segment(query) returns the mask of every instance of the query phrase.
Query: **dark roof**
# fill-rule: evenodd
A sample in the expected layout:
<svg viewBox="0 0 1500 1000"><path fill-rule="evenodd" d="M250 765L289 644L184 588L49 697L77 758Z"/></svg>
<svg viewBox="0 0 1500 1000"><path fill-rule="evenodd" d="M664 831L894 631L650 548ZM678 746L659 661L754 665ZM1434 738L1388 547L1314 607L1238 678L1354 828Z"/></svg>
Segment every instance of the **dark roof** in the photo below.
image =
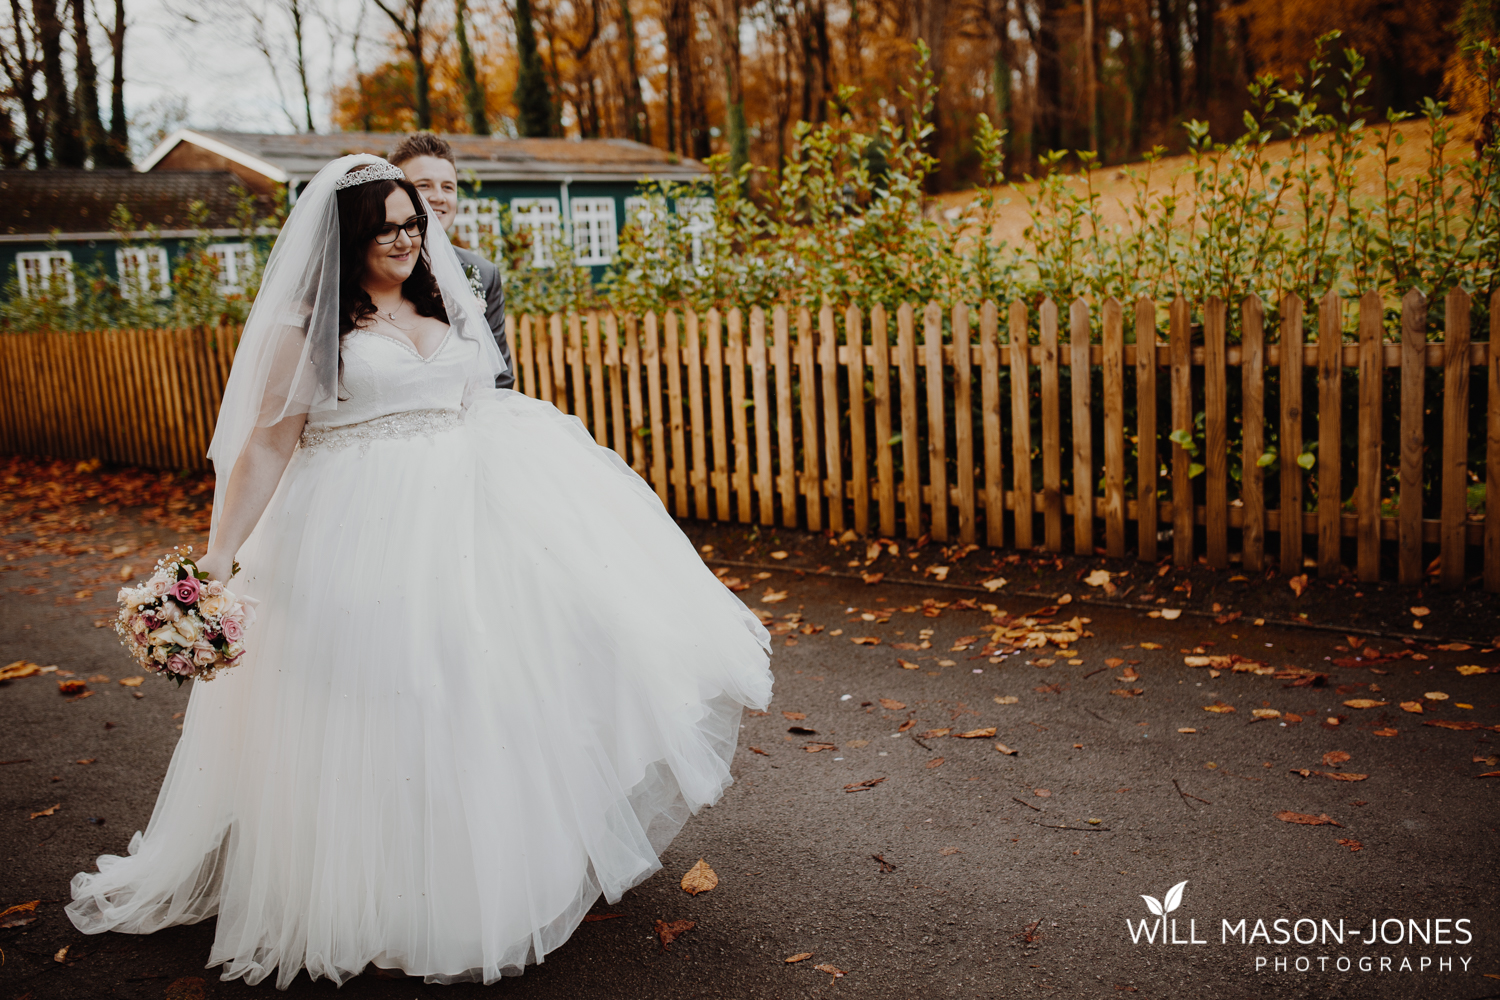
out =
<svg viewBox="0 0 1500 1000"><path fill-rule="evenodd" d="M646 144L624 139L585 139L513 138L450 133L441 135L453 149L460 173L471 170L482 180L534 180L555 183L566 175L578 180L613 180L634 181L644 177L690 181L700 180L707 172L701 163ZM342 132L323 134L263 134L186 128L170 136L142 164L147 171L178 142L199 138L237 150L282 172L294 183L307 180L331 159L353 153L388 154L406 133Z"/></svg>
<svg viewBox="0 0 1500 1000"><path fill-rule="evenodd" d="M208 209L207 229L231 228L242 188L235 176L227 171L202 172L182 171L142 173L127 169L90 170L50 169L46 170L0 170L0 235L63 233L101 233L110 231L110 218L116 204L124 204L133 216L136 231L150 225L165 231L188 229L188 208L193 201L203 201Z"/></svg>

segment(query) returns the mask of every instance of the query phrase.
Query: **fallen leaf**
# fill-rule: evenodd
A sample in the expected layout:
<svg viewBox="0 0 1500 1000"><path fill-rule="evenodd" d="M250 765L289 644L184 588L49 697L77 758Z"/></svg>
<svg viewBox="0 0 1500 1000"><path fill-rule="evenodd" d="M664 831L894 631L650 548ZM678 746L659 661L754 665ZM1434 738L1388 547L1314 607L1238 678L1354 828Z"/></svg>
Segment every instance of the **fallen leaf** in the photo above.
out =
<svg viewBox="0 0 1500 1000"><path fill-rule="evenodd" d="M874 585L880 583L884 578L885 574L881 571L876 573L862 573L861 578L866 585Z"/></svg>
<svg viewBox="0 0 1500 1000"><path fill-rule="evenodd" d="M1015 704L1019 702L1019 698L1016 696L995 696L993 699L995 703L1003 705Z"/></svg>
<svg viewBox="0 0 1500 1000"><path fill-rule="evenodd" d="M786 711L782 711L782 715L787 719L791 721L804 721L807 717L806 713Z"/></svg>
<svg viewBox="0 0 1500 1000"><path fill-rule="evenodd" d="M34 900L13 905L0 912L0 929L6 929L24 926L33 922L37 919L34 914L41 900Z"/></svg>
<svg viewBox="0 0 1500 1000"><path fill-rule="evenodd" d="M1342 824L1332 819L1325 813L1316 816L1289 811L1281 811L1274 814L1275 819L1288 823L1306 825L1330 825L1342 827Z"/></svg>
<svg viewBox="0 0 1500 1000"><path fill-rule="evenodd" d="M1457 731L1472 731L1480 729L1493 729L1500 732L1500 726L1492 727L1483 726L1477 722L1465 720L1459 721L1441 720L1425 721L1423 726L1429 726Z"/></svg>
<svg viewBox="0 0 1500 1000"><path fill-rule="evenodd" d="M1038 797L1051 797L1052 793L1049 789L1043 788L1034 789L1034 794Z"/></svg>
<svg viewBox="0 0 1500 1000"><path fill-rule="evenodd" d="M1125 665L1126 661L1124 659L1116 657L1109 657L1103 661L1105 666L1111 668L1119 667Z"/></svg>
<svg viewBox="0 0 1500 1000"><path fill-rule="evenodd" d="M1086 585L1093 587L1101 587L1110 582L1112 575L1109 571L1102 569L1096 569L1088 574L1083 581Z"/></svg>
<svg viewBox="0 0 1500 1000"><path fill-rule="evenodd" d="M755 746L748 746L748 750L759 755L769 756L769 753L760 748Z"/></svg>
<svg viewBox="0 0 1500 1000"><path fill-rule="evenodd" d="M875 786L887 780L886 777L882 777L844 785L844 792L850 793L869 790Z"/></svg>
<svg viewBox="0 0 1500 1000"><path fill-rule="evenodd" d="M696 926L696 921L682 920L668 922L657 920L654 925L663 951L667 950L668 945L682 935Z"/></svg>
<svg viewBox="0 0 1500 1000"><path fill-rule="evenodd" d="M1495 777L1500 777L1500 771L1489 771L1491 772L1485 772L1475 776L1478 778Z"/></svg>
<svg viewBox="0 0 1500 1000"><path fill-rule="evenodd" d="M66 959L70 946L64 946L55 953L53 957L54 962L59 963L63 963Z"/></svg>
<svg viewBox="0 0 1500 1000"><path fill-rule="evenodd" d="M814 753L826 750L838 751L838 747L834 744L822 742L804 744L803 749L809 753Z"/></svg>
<svg viewBox="0 0 1500 1000"><path fill-rule="evenodd" d="M1345 706L1357 709L1367 709L1375 707L1387 706L1389 702L1365 698L1348 699L1343 702Z"/></svg>
<svg viewBox="0 0 1500 1000"><path fill-rule="evenodd" d="M1252 709L1252 716L1257 719L1270 719L1279 718L1281 714L1279 710L1266 708Z"/></svg>
<svg viewBox="0 0 1500 1000"><path fill-rule="evenodd" d="M583 920L586 922L593 922L606 920L624 916L623 914L617 913L600 913L596 914L592 913L584 916Z"/></svg>
<svg viewBox="0 0 1500 1000"><path fill-rule="evenodd" d="M1288 583L1296 596L1300 597L1308 584L1308 577L1306 573L1289 578Z"/></svg>
<svg viewBox="0 0 1500 1000"><path fill-rule="evenodd" d="M86 758L74 760L74 763L78 765L88 765L96 762L98 758Z"/></svg>
<svg viewBox="0 0 1500 1000"><path fill-rule="evenodd" d="M954 734L956 738L990 738L996 735L996 727L988 727L986 728L976 729L960 733Z"/></svg>
<svg viewBox="0 0 1500 1000"><path fill-rule="evenodd" d="M881 706L886 709L892 711L899 711L906 708L905 703L886 698L879 698L878 700Z"/></svg>
<svg viewBox="0 0 1500 1000"><path fill-rule="evenodd" d="M1178 733L1187 734L1196 734L1198 729L1190 727L1184 727L1177 730Z"/></svg>
<svg viewBox="0 0 1500 1000"><path fill-rule="evenodd" d="M26 660L18 660L0 668L0 681L5 681L17 679L40 673L42 669L40 665Z"/></svg>
<svg viewBox="0 0 1500 1000"><path fill-rule="evenodd" d="M812 957L814 953L799 953L784 959L785 963L790 964L800 962Z"/></svg>
<svg viewBox="0 0 1500 1000"><path fill-rule="evenodd" d="M1322 757L1322 761L1325 766L1335 766L1351 759L1351 755L1347 752L1340 750L1326 752Z"/></svg>
<svg viewBox="0 0 1500 1000"><path fill-rule="evenodd" d="M982 582L981 584L988 592L994 592L1004 587L1009 581L1001 577L997 577Z"/></svg>
<svg viewBox="0 0 1500 1000"><path fill-rule="evenodd" d="M771 578L774 574L767 571L761 571L752 575L752 579L759 581Z"/></svg>
<svg viewBox="0 0 1500 1000"><path fill-rule="evenodd" d="M941 766L945 760L942 756L928 761L925 767L929 769L935 768Z"/></svg>
<svg viewBox="0 0 1500 1000"><path fill-rule="evenodd" d="M917 735L919 739L934 739L946 736L952 731L951 728L940 728L929 730Z"/></svg>
<svg viewBox="0 0 1500 1000"><path fill-rule="evenodd" d="M1363 847L1362 843L1357 840L1345 838L1338 838L1337 843L1348 848L1351 853L1360 851Z"/></svg>
<svg viewBox="0 0 1500 1000"><path fill-rule="evenodd" d="M1134 667L1128 667L1119 675L1117 675L1117 680L1129 682L1139 680L1141 676Z"/></svg>
<svg viewBox="0 0 1500 1000"><path fill-rule="evenodd" d="M1455 668L1460 675L1466 676L1470 676L1487 673L1487 668L1477 665L1462 665Z"/></svg>
<svg viewBox="0 0 1500 1000"><path fill-rule="evenodd" d="M1234 713L1238 710L1235 707L1221 701L1216 701L1213 705L1203 706L1203 710L1221 714Z"/></svg>
<svg viewBox="0 0 1500 1000"><path fill-rule="evenodd" d="M1419 607L1412 607L1408 610L1415 616L1420 618L1428 615L1431 613L1429 608L1417 606Z"/></svg>
<svg viewBox="0 0 1500 1000"><path fill-rule="evenodd" d="M1449 694L1439 691L1425 692L1423 698L1430 700L1437 701L1444 701L1449 699Z"/></svg>
<svg viewBox="0 0 1500 1000"><path fill-rule="evenodd" d="M997 743L994 745L996 751L1005 755L1017 755L1017 751L1008 747L1002 743Z"/></svg>
<svg viewBox="0 0 1500 1000"><path fill-rule="evenodd" d="M904 733L915 726L915 721L909 719L902 722L898 729L898 733Z"/></svg>
<svg viewBox="0 0 1500 1000"><path fill-rule="evenodd" d="M1424 710L1420 701L1406 701L1400 703L1399 707L1404 711L1415 714L1423 714Z"/></svg>
<svg viewBox="0 0 1500 1000"><path fill-rule="evenodd" d="M767 604L776 603L786 600L788 595L787 591L777 591L767 590L760 601Z"/></svg>
<svg viewBox="0 0 1500 1000"><path fill-rule="evenodd" d="M1399 731L1393 728L1381 728L1373 731L1373 735L1384 737L1393 737L1397 736Z"/></svg>
<svg viewBox="0 0 1500 1000"><path fill-rule="evenodd" d="M880 637L852 637L851 641L856 644L868 646L877 646L881 644Z"/></svg>
<svg viewBox="0 0 1500 1000"><path fill-rule="evenodd" d="M903 669L912 670L920 669L920 665L913 662L898 658L897 662Z"/></svg>
<svg viewBox="0 0 1500 1000"><path fill-rule="evenodd" d="M75 695L85 690L86 686L85 681L76 679L69 679L57 681L59 692L62 695Z"/></svg>
<svg viewBox="0 0 1500 1000"><path fill-rule="evenodd" d="M1346 772L1319 772L1324 776L1333 780L1342 781L1360 781L1368 779L1369 775Z"/></svg>
<svg viewBox="0 0 1500 1000"><path fill-rule="evenodd" d="M815 970L830 974L835 978L839 978L847 975L846 971L837 968L829 964L821 964L814 966Z"/></svg>
<svg viewBox="0 0 1500 1000"><path fill-rule="evenodd" d="M1182 613L1182 609L1161 609L1160 616L1163 620L1174 620L1180 617Z"/></svg>
<svg viewBox="0 0 1500 1000"><path fill-rule="evenodd" d="M698 894L712 890L718 885L718 877L704 859L700 858L696 864L684 875L680 883L683 890L694 896Z"/></svg>
<svg viewBox="0 0 1500 1000"><path fill-rule="evenodd" d="M778 550L770 553L770 558L780 561L788 558L788 553L783 550Z"/></svg>
<svg viewBox="0 0 1500 1000"><path fill-rule="evenodd" d="M1140 697L1145 693L1144 689L1138 688L1120 688L1111 690L1110 694L1126 698Z"/></svg>
<svg viewBox="0 0 1500 1000"><path fill-rule="evenodd" d="M1141 649L1158 650L1163 648L1162 644L1151 642L1141 642L1139 645Z"/></svg>
<svg viewBox="0 0 1500 1000"><path fill-rule="evenodd" d="M144 680L143 676L124 677L118 682L121 686L132 687L140 687Z"/></svg>
<svg viewBox="0 0 1500 1000"><path fill-rule="evenodd" d="M60 803L40 811L31 813L29 818L33 820L40 817L48 817L53 815L60 807Z"/></svg>
<svg viewBox="0 0 1500 1000"><path fill-rule="evenodd" d="M939 852L940 856L952 856L960 853L960 849L952 846L943 848Z"/></svg>

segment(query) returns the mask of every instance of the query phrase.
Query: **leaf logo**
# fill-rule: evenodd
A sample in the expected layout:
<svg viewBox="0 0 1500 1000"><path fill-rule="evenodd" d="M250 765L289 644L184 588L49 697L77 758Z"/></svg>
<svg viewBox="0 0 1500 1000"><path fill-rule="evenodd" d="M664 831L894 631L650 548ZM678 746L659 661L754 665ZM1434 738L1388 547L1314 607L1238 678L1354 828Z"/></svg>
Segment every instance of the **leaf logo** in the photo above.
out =
<svg viewBox="0 0 1500 1000"><path fill-rule="evenodd" d="M1163 900L1159 901L1155 897L1143 894L1142 897L1151 913L1156 916L1164 916L1180 907L1187 879L1170 888L1166 893Z"/></svg>

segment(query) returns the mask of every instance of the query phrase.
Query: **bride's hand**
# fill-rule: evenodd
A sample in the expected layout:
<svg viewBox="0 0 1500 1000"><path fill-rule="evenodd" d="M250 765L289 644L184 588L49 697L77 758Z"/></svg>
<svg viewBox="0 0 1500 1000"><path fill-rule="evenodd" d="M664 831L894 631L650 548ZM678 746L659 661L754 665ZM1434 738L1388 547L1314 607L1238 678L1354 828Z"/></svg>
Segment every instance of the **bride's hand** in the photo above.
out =
<svg viewBox="0 0 1500 1000"><path fill-rule="evenodd" d="M233 559L211 551L195 562L199 571L207 574L209 579L225 583L229 581L233 565Z"/></svg>

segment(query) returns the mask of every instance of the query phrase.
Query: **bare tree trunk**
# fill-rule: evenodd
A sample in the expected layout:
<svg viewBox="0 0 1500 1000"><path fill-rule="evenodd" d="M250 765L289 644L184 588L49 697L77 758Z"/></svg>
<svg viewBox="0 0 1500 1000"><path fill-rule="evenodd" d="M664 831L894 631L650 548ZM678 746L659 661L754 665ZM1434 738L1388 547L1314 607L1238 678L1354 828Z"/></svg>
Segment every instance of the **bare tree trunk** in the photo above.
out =
<svg viewBox="0 0 1500 1000"><path fill-rule="evenodd" d="M808 0L808 23L813 62L816 67L816 98L812 112L812 120L818 122L827 121L828 102L835 94L832 79L832 56L828 25L826 0Z"/></svg>
<svg viewBox="0 0 1500 1000"><path fill-rule="evenodd" d="M21 104L31 156L35 169L45 169L49 164L47 136L47 111L45 103L36 97L36 77L40 61L34 57L35 35L34 27L28 39L28 22L18 0L11 0L12 20L14 35L11 46L0 44L0 63L10 84L10 89Z"/></svg>
<svg viewBox="0 0 1500 1000"><path fill-rule="evenodd" d="M74 35L77 84L77 106L84 138L91 158L96 167L104 166L107 158L105 133L100 114L97 72L91 49L84 0L71 0Z"/></svg>
<svg viewBox="0 0 1500 1000"><path fill-rule="evenodd" d="M1182 110L1182 71L1179 11L1179 0L1158 0L1159 19L1163 42L1163 54L1166 67L1169 99L1168 118L1174 118Z"/></svg>
<svg viewBox="0 0 1500 1000"><path fill-rule="evenodd" d="M628 0L619 0L625 45L628 76L624 88L624 100L627 122L627 134L638 142L651 143L650 119L646 113L642 94L638 64L638 42Z"/></svg>
<svg viewBox="0 0 1500 1000"><path fill-rule="evenodd" d="M1033 38L1037 61L1036 84L1033 117L1033 154L1063 148L1061 111L1062 95L1062 72L1058 33L1058 21L1066 0L1040 0L1038 7L1038 26Z"/></svg>
<svg viewBox="0 0 1500 1000"><path fill-rule="evenodd" d="M720 57L725 79L726 93L726 135L730 158L730 172L737 177L740 170L748 161L748 133L745 116L740 39L740 0L716 0L717 25L720 43Z"/></svg>
<svg viewBox="0 0 1500 1000"><path fill-rule="evenodd" d="M128 123L124 101L124 64L126 27L124 9L124 0L115 0L115 18L113 27L109 34L112 59L111 98L111 119L108 142L107 165L128 168L131 164L128 133Z"/></svg>
<svg viewBox="0 0 1500 1000"><path fill-rule="evenodd" d="M304 15L301 4L302 0L288 0L288 12L292 20L294 40L296 70L303 100L306 131L310 133L316 132L312 112L304 46L304 29L303 25Z"/></svg>
<svg viewBox="0 0 1500 1000"><path fill-rule="evenodd" d="M995 39L996 49L993 72L993 87L995 98L996 126L1007 131L1003 141L1004 165L1008 172L1012 169L1011 156L1015 127L1012 117L1014 99L1012 79L1015 63L1014 42L1011 36L1012 13L1010 0L986 0L986 10Z"/></svg>
<svg viewBox="0 0 1500 1000"><path fill-rule="evenodd" d="M42 69L46 89L51 147L58 167L84 168L86 159L85 147L71 101L63 67L61 41L63 28L58 12L55 0L33 0L33 10L36 20L42 56Z"/></svg>
<svg viewBox="0 0 1500 1000"><path fill-rule="evenodd" d="M465 0L455 0L455 32L459 47L461 69L465 83L465 100L470 129L475 135L490 135L490 129L487 119L485 93L479 79L467 33Z"/></svg>
<svg viewBox="0 0 1500 1000"><path fill-rule="evenodd" d="M373 0L379 8L390 19L400 35L413 63L414 86L413 91L416 125L419 130L432 129L430 70L424 52L425 30L422 20L426 0L407 0L398 12L387 5L386 0Z"/></svg>
<svg viewBox="0 0 1500 1000"><path fill-rule="evenodd" d="M913 8L911 29L913 40L923 40L930 51L928 64L934 88L934 95L931 124L933 129L926 146L931 150L941 150L945 138L942 126L941 102L946 56L947 26L950 0L928 0ZM926 179L929 191L937 188L942 182L940 175L944 168L942 164Z"/></svg>
<svg viewBox="0 0 1500 1000"><path fill-rule="evenodd" d="M1195 29L1194 42L1195 97L1200 112L1206 116L1213 89L1213 54L1215 42L1215 23L1217 15L1217 0L1196 0L1194 25Z"/></svg>
<svg viewBox="0 0 1500 1000"><path fill-rule="evenodd" d="M1089 141L1089 150L1097 154L1100 150L1100 125L1098 117L1098 95L1095 44L1095 19L1094 0L1083 0L1083 30L1082 47L1084 106L1088 121Z"/></svg>

